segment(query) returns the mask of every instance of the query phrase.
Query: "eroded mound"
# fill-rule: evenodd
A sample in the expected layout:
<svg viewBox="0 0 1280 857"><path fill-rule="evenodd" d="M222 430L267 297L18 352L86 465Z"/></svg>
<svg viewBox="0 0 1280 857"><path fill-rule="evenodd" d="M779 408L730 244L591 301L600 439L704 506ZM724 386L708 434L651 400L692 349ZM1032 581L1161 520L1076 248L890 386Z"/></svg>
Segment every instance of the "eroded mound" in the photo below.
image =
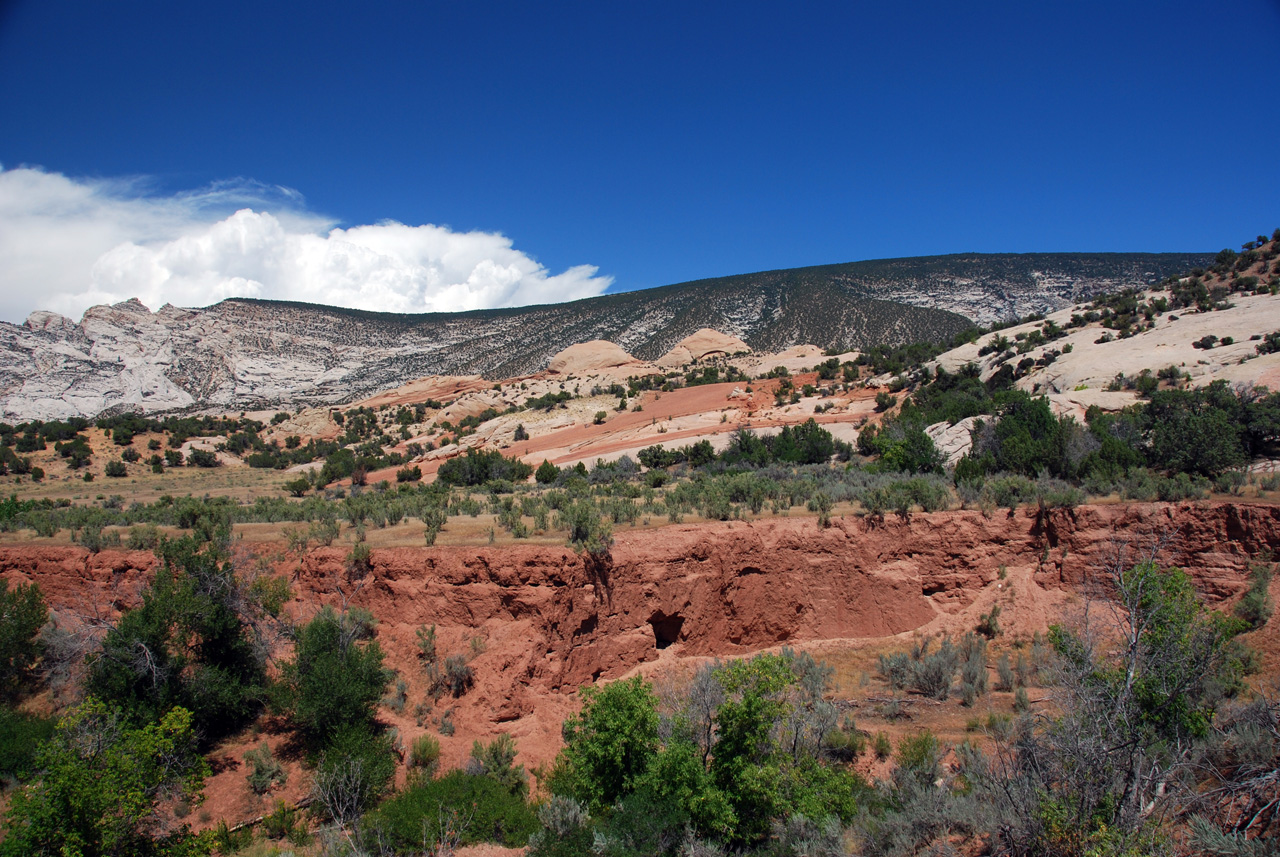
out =
<svg viewBox="0 0 1280 857"><path fill-rule="evenodd" d="M750 352L752 349L740 338L709 328L701 328L683 339L657 361L657 365L666 368L676 368L691 362L717 356L724 357Z"/></svg>
<svg viewBox="0 0 1280 857"><path fill-rule="evenodd" d="M559 352L550 359L547 372L564 375L640 364L641 362L614 343L603 340L594 340L570 346Z"/></svg>

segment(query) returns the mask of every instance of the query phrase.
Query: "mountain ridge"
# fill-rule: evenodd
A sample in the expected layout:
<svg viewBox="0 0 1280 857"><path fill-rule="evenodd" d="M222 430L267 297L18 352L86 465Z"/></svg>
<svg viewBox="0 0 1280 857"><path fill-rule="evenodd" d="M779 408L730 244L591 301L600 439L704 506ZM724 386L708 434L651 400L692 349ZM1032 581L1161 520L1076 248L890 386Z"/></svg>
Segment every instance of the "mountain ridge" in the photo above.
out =
<svg viewBox="0 0 1280 857"><path fill-rule="evenodd" d="M777 351L804 343L843 351L920 341L943 341L999 309L1002 316L1054 309L1097 292L1142 285L1209 260L1198 254L966 254L962 256L878 260L744 274L541 306L408 315L235 297L205 308L164 307L153 313L135 299L87 310L80 323L46 312L34 312L23 326L0 322L0 418L8 420L67 418L132 410L147 412L339 404L428 375L479 375L496 380L543 370L550 356L574 343L604 338L643 360L655 360L697 329L710 328L741 339L758 351Z"/></svg>

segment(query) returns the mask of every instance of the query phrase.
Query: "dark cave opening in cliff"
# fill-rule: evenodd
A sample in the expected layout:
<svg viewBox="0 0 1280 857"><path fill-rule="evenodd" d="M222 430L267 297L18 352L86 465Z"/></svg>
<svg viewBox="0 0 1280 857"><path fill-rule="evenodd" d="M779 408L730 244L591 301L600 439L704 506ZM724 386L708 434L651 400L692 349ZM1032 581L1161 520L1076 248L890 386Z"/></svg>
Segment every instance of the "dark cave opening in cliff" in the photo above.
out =
<svg viewBox="0 0 1280 857"><path fill-rule="evenodd" d="M654 634L657 648L661 650L678 641L685 619L678 614L668 615L660 611L652 615L649 622Z"/></svg>

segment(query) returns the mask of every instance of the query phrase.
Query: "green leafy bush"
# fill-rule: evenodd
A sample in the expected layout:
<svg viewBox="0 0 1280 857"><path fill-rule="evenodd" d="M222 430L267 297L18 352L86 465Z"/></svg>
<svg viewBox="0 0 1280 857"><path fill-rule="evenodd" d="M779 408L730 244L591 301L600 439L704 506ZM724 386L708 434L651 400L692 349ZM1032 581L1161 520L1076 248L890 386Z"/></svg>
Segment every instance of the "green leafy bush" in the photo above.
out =
<svg viewBox="0 0 1280 857"><path fill-rule="evenodd" d="M391 678L391 673L383 667L383 654L377 642L368 639L372 631L367 619L352 612L338 613L326 606L299 631L294 661L285 665L281 682L282 704L290 713L292 720L304 739L316 747L324 746L337 733L356 727L371 731L376 707Z"/></svg>
<svg viewBox="0 0 1280 857"><path fill-rule="evenodd" d="M10 589L8 581L0 577L0 701L13 700L30 678L32 670L42 654L39 632L48 618L48 610L37 584L19 584Z"/></svg>
<svg viewBox="0 0 1280 857"><path fill-rule="evenodd" d="M349 826L375 805L382 796L395 773L396 762L391 739L387 734L374 734L365 723L342 727L332 733L328 744L321 754L313 778L312 794L321 815L342 826Z"/></svg>
<svg viewBox="0 0 1280 857"><path fill-rule="evenodd" d="M1269 591L1274 566L1269 562L1254 562L1250 568L1250 587L1236 604L1233 610L1234 614L1248 625L1252 630L1264 626L1272 615L1273 609L1270 602Z"/></svg>
<svg viewBox="0 0 1280 857"><path fill-rule="evenodd" d="M0 706L0 780L24 780L33 771L37 749L40 743L50 738L54 732L55 720L24 712L17 711L6 706Z"/></svg>
<svg viewBox="0 0 1280 857"><path fill-rule="evenodd" d="M160 548L163 565L142 597L142 605L125 612L103 639L101 651L90 661L87 688L97 697L120 707L135 724L154 722L175 705L187 709L202 740L212 742L240 727L259 712L266 682L263 653L252 641L248 620L260 617L258 601L240 586L224 544L187 537L164 542Z"/></svg>
<svg viewBox="0 0 1280 857"><path fill-rule="evenodd" d="M399 853L417 853L425 846L430 851L444 837L439 822L450 817L450 810L467 822L461 831L460 844L494 843L511 847L523 847L539 825L534 813L520 795L515 794L496 779L482 775L470 775L457 769L437 779L418 781L387 800L365 818L362 827L370 841L380 841Z"/></svg>
<svg viewBox="0 0 1280 857"><path fill-rule="evenodd" d="M175 707L156 722L137 729L127 727L120 713L90 698L61 719L54 736L37 750L35 767L43 772L39 781L15 793L8 812L6 837L0 844L2 857L27 857L38 854L129 855L189 854L193 841L187 829L154 838L160 822L162 801L166 798L193 798L201 789L208 767L195 751L196 740L189 711Z"/></svg>

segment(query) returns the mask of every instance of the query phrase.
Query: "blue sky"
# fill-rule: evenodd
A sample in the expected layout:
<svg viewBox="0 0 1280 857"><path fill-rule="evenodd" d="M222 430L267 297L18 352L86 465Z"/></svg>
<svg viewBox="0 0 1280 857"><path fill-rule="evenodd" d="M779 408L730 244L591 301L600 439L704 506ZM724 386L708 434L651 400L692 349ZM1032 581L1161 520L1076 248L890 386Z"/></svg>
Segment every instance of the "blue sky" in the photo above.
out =
<svg viewBox="0 0 1280 857"><path fill-rule="evenodd" d="M315 271L344 271L340 284L314 292L315 299L379 302L389 309L439 309L551 300L757 270L885 257L972 251L1213 251L1280 227L1280 110L1280 5L1277 1L1032 3L393 3L373 4L24 2L0 5L0 185L0 227L16 238L0 239L1 317L19 321L43 297L66 312L133 290L187 304L224 296L245 283L260 296L305 297ZM226 259L227 235L276 235L269 257ZM221 230L195 271L190 244L216 224ZM281 283L269 282L284 256L304 258ZM406 225L395 234L360 228L387 221ZM238 207L269 218L226 222ZM372 257L399 259L390 272Z"/></svg>

